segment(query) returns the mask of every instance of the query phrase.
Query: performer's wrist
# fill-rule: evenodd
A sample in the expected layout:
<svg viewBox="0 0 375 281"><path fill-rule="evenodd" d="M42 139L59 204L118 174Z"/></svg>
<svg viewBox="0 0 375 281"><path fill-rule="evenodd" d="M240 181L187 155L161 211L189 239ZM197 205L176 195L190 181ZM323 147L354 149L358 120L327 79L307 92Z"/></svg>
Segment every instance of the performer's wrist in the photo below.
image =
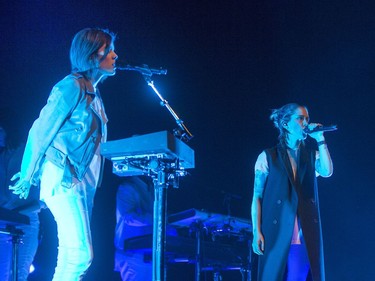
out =
<svg viewBox="0 0 375 281"><path fill-rule="evenodd" d="M317 142L317 146L319 147L323 145L326 145L326 143L324 139L322 140Z"/></svg>

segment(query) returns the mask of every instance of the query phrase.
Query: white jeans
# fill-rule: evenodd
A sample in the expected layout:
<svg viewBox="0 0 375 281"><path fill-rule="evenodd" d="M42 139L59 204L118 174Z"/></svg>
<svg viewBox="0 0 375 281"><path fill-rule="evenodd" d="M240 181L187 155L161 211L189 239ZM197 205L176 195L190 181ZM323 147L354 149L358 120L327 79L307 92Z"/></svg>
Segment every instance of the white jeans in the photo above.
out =
<svg viewBox="0 0 375 281"><path fill-rule="evenodd" d="M93 257L92 242L90 226L90 220L95 192L95 185L90 185L86 179L73 185L73 187L68 189L60 186L63 174L63 170L47 160L43 168L43 173L41 179L41 195L47 206L50 210L57 224L58 242L58 249L57 264L54 275L53 281L74 281L81 280L92 262Z"/></svg>

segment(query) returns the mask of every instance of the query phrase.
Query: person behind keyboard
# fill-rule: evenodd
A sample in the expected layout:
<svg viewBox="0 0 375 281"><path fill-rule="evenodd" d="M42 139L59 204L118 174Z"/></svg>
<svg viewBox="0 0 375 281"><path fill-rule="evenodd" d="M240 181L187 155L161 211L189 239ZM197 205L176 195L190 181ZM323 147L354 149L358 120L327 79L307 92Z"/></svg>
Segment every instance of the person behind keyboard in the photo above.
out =
<svg viewBox="0 0 375 281"><path fill-rule="evenodd" d="M115 243L115 271L119 271L123 281L137 281L152 280L152 260L151 262L152 250L147 245L141 249L132 249L132 241L137 238L153 234L153 208L154 192L152 179L146 176L133 176L131 177L126 177L118 187L116 198L116 223L114 243Z"/></svg>
<svg viewBox="0 0 375 281"><path fill-rule="evenodd" d="M17 281L26 281L29 274L30 268L36 253L38 246L39 222L39 214L41 207L39 199L39 188L32 189L27 199L21 199L16 195L11 192L8 188L10 184L10 178L19 170L23 153L23 145L17 145L12 133L16 130L9 127L6 121L0 120L0 207L28 216L30 220L30 225L20 225L16 227L23 232L22 241L18 246ZM5 234L0 234L0 247L1 251L0 258L0 280L5 281L11 280L13 275L12 270L12 236Z"/></svg>

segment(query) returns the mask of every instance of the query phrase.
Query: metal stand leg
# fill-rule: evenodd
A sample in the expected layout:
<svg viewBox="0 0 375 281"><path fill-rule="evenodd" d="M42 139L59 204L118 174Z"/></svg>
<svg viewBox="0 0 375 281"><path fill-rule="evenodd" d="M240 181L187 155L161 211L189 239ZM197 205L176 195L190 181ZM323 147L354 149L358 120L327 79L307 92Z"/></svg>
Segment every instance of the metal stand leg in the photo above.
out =
<svg viewBox="0 0 375 281"><path fill-rule="evenodd" d="M252 252L253 254L252 249L252 244L251 246L252 241L251 236L248 241L248 251L249 249L248 256L247 261L248 261L247 278L246 280L249 281L251 281L252 277Z"/></svg>
<svg viewBox="0 0 375 281"><path fill-rule="evenodd" d="M12 280L14 281L18 281L18 272L17 268L18 260L18 248L19 244L21 241L21 236L17 235L14 235L12 238L12 260L13 276Z"/></svg>
<svg viewBox="0 0 375 281"><path fill-rule="evenodd" d="M196 255L195 274L195 281L200 281L201 265L201 231L202 226L199 222L195 225L196 237Z"/></svg>
<svg viewBox="0 0 375 281"><path fill-rule="evenodd" d="M221 273L219 271L215 271L213 274L214 278L214 281L221 281L222 279Z"/></svg>
<svg viewBox="0 0 375 281"><path fill-rule="evenodd" d="M8 226L4 229L0 228L0 233L6 234L11 236L12 238L12 281L18 281L18 272L17 268L18 260L18 247L19 245L22 241L22 236L24 235L23 231L18 229L13 226Z"/></svg>
<svg viewBox="0 0 375 281"><path fill-rule="evenodd" d="M251 281L251 270L248 268L242 268L240 271L242 277L242 281Z"/></svg>
<svg viewBox="0 0 375 281"><path fill-rule="evenodd" d="M159 171L157 180L154 179L154 188L155 192L154 207L153 230L153 257L152 261L153 269L153 281L166 281L166 269L165 254L166 232L166 205L167 201L166 190L166 173L163 171Z"/></svg>

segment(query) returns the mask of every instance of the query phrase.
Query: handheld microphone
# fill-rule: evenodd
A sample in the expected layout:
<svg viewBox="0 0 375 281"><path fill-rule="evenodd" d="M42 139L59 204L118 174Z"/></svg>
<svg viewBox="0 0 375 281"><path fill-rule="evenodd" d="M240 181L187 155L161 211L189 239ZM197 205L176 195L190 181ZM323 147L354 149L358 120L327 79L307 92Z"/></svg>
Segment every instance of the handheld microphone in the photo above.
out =
<svg viewBox="0 0 375 281"><path fill-rule="evenodd" d="M152 76L153 74L160 75L166 75L167 73L167 69L164 69L160 67L159 69L151 68L148 65L144 64L137 66L139 65L133 65L128 64L124 65L120 65L116 66L116 69L120 70L131 71L135 71L139 72L143 75Z"/></svg>
<svg viewBox="0 0 375 281"><path fill-rule="evenodd" d="M310 134L315 132L319 132L336 131L338 129L337 126L338 125L325 126L321 125L323 126L318 126L312 129L309 129L307 126L304 130L305 133Z"/></svg>

